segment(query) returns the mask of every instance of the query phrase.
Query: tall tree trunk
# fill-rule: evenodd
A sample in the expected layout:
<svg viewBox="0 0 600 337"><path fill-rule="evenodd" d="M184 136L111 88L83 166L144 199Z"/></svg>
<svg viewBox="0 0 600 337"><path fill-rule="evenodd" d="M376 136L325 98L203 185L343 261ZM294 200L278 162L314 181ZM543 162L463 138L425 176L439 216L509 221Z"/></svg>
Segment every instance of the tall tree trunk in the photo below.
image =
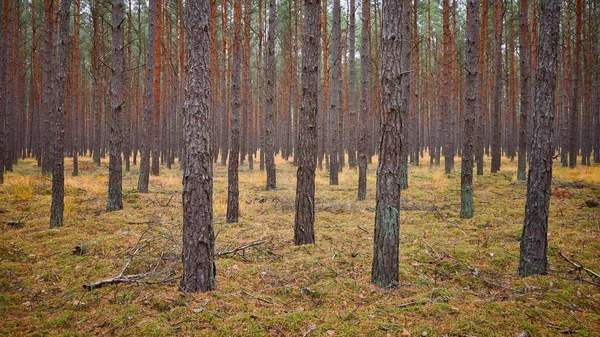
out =
<svg viewBox="0 0 600 337"><path fill-rule="evenodd" d="M338 185L339 162L338 161L338 139L339 135L338 126L338 117L341 113L341 35L341 11L340 0L334 0L333 11L333 17L331 37L332 41L331 46L330 69L331 69L331 80L329 88L329 134L328 140L329 146L329 185Z"/></svg>
<svg viewBox="0 0 600 337"><path fill-rule="evenodd" d="M274 99L275 87L275 45L276 23L276 0L269 0L269 19L268 30L267 53L267 66L265 70L266 88L266 96L265 135L265 161L267 177L266 189L271 190L276 188L276 173L274 159L274 121L275 103Z"/></svg>
<svg viewBox="0 0 600 337"><path fill-rule="evenodd" d="M59 12L60 27L58 55L58 74L57 78L58 98L57 105L54 111L53 125L56 137L54 147L54 161L52 177L52 198L50 222L50 228L59 227L63 226L64 198L64 126L66 102L67 73L68 63L69 31L69 17L71 0L61 0Z"/></svg>
<svg viewBox="0 0 600 337"><path fill-rule="evenodd" d="M595 54L592 62L593 62L595 71L594 72L593 112L594 124L594 143L593 147L594 155L594 163L600 163L600 65L599 61L600 49L600 34L598 25L600 24L600 6L596 3L594 17L593 33L596 37L595 41Z"/></svg>
<svg viewBox="0 0 600 337"><path fill-rule="evenodd" d="M540 20L540 27L538 49L538 61L536 73L533 122L534 128L532 149L527 188L524 223L520 246L519 275L524 276L539 274L547 274L547 251L548 219L551 194L552 168L554 149L554 124L556 77L556 64L559 38L560 0L541 0L540 9L540 16L545 19Z"/></svg>
<svg viewBox="0 0 600 337"><path fill-rule="evenodd" d="M119 210L123 208L122 191L122 123L123 107L125 103L123 95L123 34L124 14L124 5L123 0L112 0L112 76L111 83L112 111L109 125L110 137L109 177L107 211Z"/></svg>
<svg viewBox="0 0 600 337"><path fill-rule="evenodd" d="M212 213L213 175L210 146L211 142L211 128L208 122L212 118L210 96L210 75L209 71L210 53L209 16L210 0L188 0L186 14L187 39L186 78L184 117L185 162L183 180L183 249L182 253L183 265L183 275L179 288L184 292L205 292L215 289L214 240Z"/></svg>
<svg viewBox="0 0 600 337"><path fill-rule="evenodd" d="M294 233L294 245L311 244L315 242L314 230L315 212L315 175L317 159L317 149L318 97L319 67L320 21L320 0L304 0L304 32L302 48L302 99L300 115L298 145L298 163L295 205L296 211Z"/></svg>
<svg viewBox="0 0 600 337"><path fill-rule="evenodd" d="M581 46L582 42L581 38L582 24L582 0L576 0L576 20L575 35L573 59L572 82L571 101L569 119L569 167L574 168L577 164L577 157L579 149L579 133L580 125L579 121L580 115L580 107L579 101L581 93L581 68L580 64L581 60Z"/></svg>
<svg viewBox="0 0 600 337"><path fill-rule="evenodd" d="M81 103L81 91L79 88L80 82L79 78L80 66L80 59L79 40L81 9L81 0L75 0L74 21L73 52L73 80L72 78L73 87L74 103L73 107L74 123L72 127L73 133L72 145L73 157L73 165L72 176L78 176L78 163L79 141L80 136L79 133L79 119L81 115L82 106Z"/></svg>
<svg viewBox="0 0 600 337"><path fill-rule="evenodd" d="M450 98L452 70L451 68L453 55L451 46L453 42L451 37L450 28L450 9L449 0L443 0L443 67L443 81L441 95L441 106L443 129L443 138L444 140L443 151L445 163L445 173L449 173L453 171L454 167L454 112L452 108L452 104Z"/></svg>
<svg viewBox="0 0 600 337"><path fill-rule="evenodd" d="M348 61L349 72L348 73L348 123L348 163L350 168L354 170L357 166L356 153L357 114L356 108L356 68L355 64L356 42L356 21L355 14L356 8L355 4L356 0L349 0L349 28L349 38Z"/></svg>
<svg viewBox="0 0 600 337"><path fill-rule="evenodd" d="M6 106L5 96L6 82L7 75L6 70L7 49L5 43L6 36L7 32L5 30L5 21L4 9L6 5L6 2L11 0L0 0L0 10L2 10L2 14L0 14L0 46L2 47L0 51L0 141L0 165L0 184L4 184L4 169L5 147L3 139L4 131L4 121Z"/></svg>
<svg viewBox="0 0 600 337"><path fill-rule="evenodd" d="M163 113L162 108L161 92L162 44L162 40L163 30L162 25L163 19L162 4L163 0L157 0L156 9L156 26L154 50L155 59L154 63L153 92L153 110L152 114L153 118L152 147L151 175L158 176L160 172L160 162L159 162L161 151L161 123L161 117Z"/></svg>
<svg viewBox="0 0 600 337"><path fill-rule="evenodd" d="M243 85L242 106L245 122L243 125L244 135L243 139L242 152L248 155L248 166L251 171L253 168L253 154L251 142L253 132L252 125L253 121L252 114L251 78L251 62L250 58L251 52L251 19L252 17L250 0L244 0L244 25L243 70L242 81Z"/></svg>
<svg viewBox="0 0 600 337"><path fill-rule="evenodd" d="M519 0L520 16L519 50L520 68L521 91L520 102L519 129L518 163L517 180L525 180L526 176L527 140L527 132L528 118L531 114L531 98L530 63L531 59L530 54L530 38L528 16L529 0Z"/></svg>
<svg viewBox="0 0 600 337"><path fill-rule="evenodd" d="M239 214L239 201L238 170L240 153L240 128L241 92L241 55L242 13L242 7L241 0L234 0L234 27L232 50L232 56L231 105L230 149L228 171L228 193L227 212L226 219L227 223L237 222Z"/></svg>
<svg viewBox="0 0 600 337"><path fill-rule="evenodd" d="M42 154L42 171L45 175L51 173L53 165L53 145L55 140L52 134L51 116L53 116L53 109L56 105L56 92L53 86L56 75L56 63L54 22L55 18L54 11L54 1L50 0L45 0L44 44L43 49L44 60L43 65L43 111L42 144L41 148ZM6 59L6 71L9 71L8 56Z"/></svg>
<svg viewBox="0 0 600 337"><path fill-rule="evenodd" d="M155 55L157 8L157 0L149 0L148 19L148 40L146 48L146 65L145 84L143 104L142 131L141 155L140 170L138 182L138 191L142 193L148 193L148 189L150 169L150 151L152 147L152 140L153 136L151 133L154 108L153 92Z"/></svg>
<svg viewBox="0 0 600 337"><path fill-rule="evenodd" d="M475 124L479 106L478 100L479 94L478 69L479 61L479 0L468 0L467 5L467 20L465 48L465 103L464 126L461 172L461 203L460 218L472 218L474 213L473 206L473 165Z"/></svg>
<svg viewBox="0 0 600 337"><path fill-rule="evenodd" d="M367 155L367 146L368 128L367 117L370 113L370 103L369 99L370 87L370 61L369 57L370 43L370 0L362 0L362 17L361 40L361 50L360 54L361 60L361 78L360 101L360 120L361 120L359 133L358 156L359 173L358 188L358 200L366 200L367 167L368 162Z"/></svg>
<svg viewBox="0 0 600 337"><path fill-rule="evenodd" d="M503 13L502 1L495 1L494 14L495 44L496 43L495 57L494 100L493 113L491 127L492 136L491 143L491 154L492 158L491 169L492 174L500 170L501 162L501 147L502 125L502 113L501 109L502 105L502 53Z"/></svg>
<svg viewBox="0 0 600 337"><path fill-rule="evenodd" d="M403 123L408 114L409 104L411 92L410 85L411 74L408 70L410 63L409 55L411 46L410 39L410 0L384 0L381 37L382 41L382 75L381 79L382 99L380 114L382 118L382 132L379 148L379 162L377 171L375 228L374 239L374 253L372 267L372 283L380 287L385 288L396 286L398 282L400 212L399 160L404 150L402 142L402 135Z"/></svg>
<svg viewBox="0 0 600 337"><path fill-rule="evenodd" d="M481 86L478 114L476 117L477 124L476 133L475 158L477 169L476 175L483 175L484 156L485 138L485 120L488 113L488 109L487 98L488 94L486 88L487 79L485 76L485 68L486 62L485 53L488 28L487 24L488 8L488 0L482 0L482 5L481 22L479 38L479 63L478 68L479 82Z"/></svg>

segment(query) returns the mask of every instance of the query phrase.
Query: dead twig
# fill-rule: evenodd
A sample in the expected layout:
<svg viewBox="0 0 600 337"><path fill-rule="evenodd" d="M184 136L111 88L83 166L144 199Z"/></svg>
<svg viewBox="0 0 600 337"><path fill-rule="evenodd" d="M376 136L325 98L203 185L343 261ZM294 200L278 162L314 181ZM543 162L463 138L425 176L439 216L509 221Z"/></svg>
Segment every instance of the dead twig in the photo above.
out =
<svg viewBox="0 0 600 337"><path fill-rule="evenodd" d="M268 242L268 240L258 240L260 241L255 241L241 246L236 248L215 253L215 257L219 257L227 255L236 254L239 252L245 252L245 249L258 246Z"/></svg>
<svg viewBox="0 0 600 337"><path fill-rule="evenodd" d="M591 283L597 286L598 286L598 283L594 282L596 279L600 279L600 274L583 266L581 263L574 261L570 259L564 254L561 252L559 252L559 255L566 261L575 267L577 271L581 274L581 271L585 271L590 277L593 281Z"/></svg>

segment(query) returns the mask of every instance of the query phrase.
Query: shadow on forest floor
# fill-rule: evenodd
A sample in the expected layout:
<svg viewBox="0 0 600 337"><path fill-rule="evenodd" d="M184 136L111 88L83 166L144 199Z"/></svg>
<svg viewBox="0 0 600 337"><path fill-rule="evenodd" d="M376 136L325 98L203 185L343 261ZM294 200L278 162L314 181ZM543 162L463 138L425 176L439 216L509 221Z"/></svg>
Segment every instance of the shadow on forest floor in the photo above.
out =
<svg viewBox="0 0 600 337"><path fill-rule="evenodd" d="M18 163L0 188L0 335L114 334L118 335L313 336L399 335L406 336L516 336L524 331L536 336L568 334L595 335L600 331L600 288L593 284L600 281L560 256L600 273L600 167L562 168L556 161L549 224L549 276L521 278L516 275L526 188L525 182L516 181L516 162L504 161L501 173L474 177L475 217L469 220L459 219L460 195L460 171L445 175L442 167L410 166L409 189L402 192L400 255L400 287L385 291L370 285L374 207L375 165L369 167L367 201L356 201L357 172L346 167L340 177L340 186L328 186L328 172L318 170L316 206L316 245L293 247L295 167L277 157L278 190L265 192L265 172L240 169L240 223L225 224L227 180L225 166L215 165L214 208L217 260L217 290L208 294L182 295L178 290L181 242L181 176L179 170L162 168L161 177L151 177L149 194L136 193L138 167L124 174L124 211L105 213L108 174L106 166L95 167L88 157L81 158L80 177L66 176L65 227L58 229L48 229L51 188L50 178L41 176L33 159ZM86 291L82 286L121 275L132 276L127 284L120 283Z"/></svg>

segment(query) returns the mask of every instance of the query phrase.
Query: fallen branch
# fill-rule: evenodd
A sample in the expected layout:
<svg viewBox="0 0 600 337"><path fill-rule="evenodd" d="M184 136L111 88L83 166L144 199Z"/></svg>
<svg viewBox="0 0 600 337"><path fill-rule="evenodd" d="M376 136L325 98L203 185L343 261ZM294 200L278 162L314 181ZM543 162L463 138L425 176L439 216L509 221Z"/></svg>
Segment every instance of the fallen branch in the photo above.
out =
<svg viewBox="0 0 600 337"><path fill-rule="evenodd" d="M573 261L566 256L561 252L559 252L559 255L565 260L576 268L579 272L584 271L591 277L593 282L596 279L600 279L600 274L585 267L580 263L578 262Z"/></svg>
<svg viewBox="0 0 600 337"><path fill-rule="evenodd" d="M120 275L116 277L100 281L88 284L84 284L82 287L88 291L101 288L108 285L112 285L122 283L135 283L140 282L144 278L149 276L149 273L142 273L144 274L126 275Z"/></svg>
<svg viewBox="0 0 600 337"><path fill-rule="evenodd" d="M258 246L263 244L267 242L267 240L258 240L260 241L255 241L241 246L230 250L226 250L219 252L215 253L215 257L219 257L227 255L236 254L241 251L244 251L249 248Z"/></svg>

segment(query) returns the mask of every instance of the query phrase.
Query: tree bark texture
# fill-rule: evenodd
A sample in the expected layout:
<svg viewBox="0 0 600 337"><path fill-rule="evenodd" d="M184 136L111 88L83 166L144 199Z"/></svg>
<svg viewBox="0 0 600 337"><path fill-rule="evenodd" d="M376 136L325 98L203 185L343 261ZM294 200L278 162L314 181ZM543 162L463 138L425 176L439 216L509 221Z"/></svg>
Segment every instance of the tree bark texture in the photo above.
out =
<svg viewBox="0 0 600 337"><path fill-rule="evenodd" d="M108 194L107 211L119 210L123 208L122 191L122 142L123 138L122 133L122 119L124 105L123 84L123 34L124 14L124 5L123 0L112 0L112 77L111 82L112 112L109 125L110 135L109 143L110 147L109 160L109 173Z"/></svg>
<svg viewBox="0 0 600 337"><path fill-rule="evenodd" d="M463 146L461 169L461 201L460 218L472 218L474 213L473 206L473 169L474 147L475 121L478 114L479 102L478 103L479 93L478 68L479 64L479 0L468 0L467 5L467 20L465 49L465 106L464 123Z"/></svg>
<svg viewBox="0 0 600 337"><path fill-rule="evenodd" d="M556 64L559 40L560 6L559 0L541 0L540 7L540 14L543 19L540 23L534 102L532 150L528 176L524 223L520 246L519 275L524 276L539 274L547 274L547 245L548 216L551 194L552 169L554 150L554 126L556 75Z"/></svg>
<svg viewBox="0 0 600 337"><path fill-rule="evenodd" d="M294 232L294 243L298 245L311 244L315 242L314 230L315 210L315 176L317 156L317 132L319 67L320 21L320 0L304 0L304 31L302 50L302 97L299 126L298 163L295 206L296 210Z"/></svg>
<svg viewBox="0 0 600 337"><path fill-rule="evenodd" d="M375 228L374 239L374 251L372 267L372 283L383 288L394 287L398 282L399 240L400 218L399 219L400 201L399 161L403 150L402 137L403 120L407 117L409 107L411 75L408 68L410 61L409 54L410 46L410 0L384 0L382 8L382 27L381 36L382 40L381 63L382 67L380 115L383 119L381 125L381 137L379 147L380 158L377 171Z"/></svg>
<svg viewBox="0 0 600 337"><path fill-rule="evenodd" d="M144 194L148 192L150 169L150 150L152 146L152 139L153 137L151 133L154 107L153 90L154 76L155 50L156 38L157 0L149 0L148 19L148 38L146 50L146 66L144 97L143 102L142 133L140 169L138 184L138 191Z"/></svg>
<svg viewBox="0 0 600 337"><path fill-rule="evenodd" d="M356 134L357 126L356 95L356 73L355 64L356 42L355 32L356 32L355 4L356 0L349 0L349 28L348 65L349 69L348 76L348 144L348 164L351 169L355 169L357 165L356 154Z"/></svg>
<svg viewBox="0 0 600 337"><path fill-rule="evenodd" d="M526 176L527 146L527 131L528 119L531 114L531 97L530 64L531 60L530 55L530 39L528 15L529 0L519 0L520 15L519 48L520 70L521 91L520 102L519 129L518 163L517 180L525 180Z"/></svg>
<svg viewBox="0 0 600 337"><path fill-rule="evenodd" d="M369 55L370 45L370 0L362 0L362 17L361 40L361 50L360 54L361 60L361 78L360 101L360 119L358 147L358 162L359 168L358 191L358 200L366 200L367 168L368 163L367 152L368 124L367 122L370 111L370 103L369 99L370 87L370 59Z"/></svg>
<svg viewBox="0 0 600 337"><path fill-rule="evenodd" d="M496 48L495 53L495 68L493 112L491 126L492 137L491 142L491 155L492 159L491 166L491 172L494 173L500 171L501 162L501 158L502 114L501 108L502 106L502 48L503 14L502 1L494 1L494 23Z"/></svg>
<svg viewBox="0 0 600 337"><path fill-rule="evenodd" d="M63 226L64 199L64 126L66 103L67 71L68 65L69 29L69 17L71 0L60 0L59 21L60 26L58 56L58 101L54 111L54 128L56 137L54 147L54 161L52 177L52 198L50 224L50 228L59 227Z"/></svg>
<svg viewBox="0 0 600 337"><path fill-rule="evenodd" d="M214 238L212 219L212 203L213 175L210 144L211 144L211 92L209 66L210 58L209 9L210 0L188 0L186 14L187 40L186 55L186 77L184 110L184 125L185 161L183 180L183 249L182 253L183 265L183 275L179 288L184 292L205 292L215 289Z"/></svg>
<svg viewBox="0 0 600 337"><path fill-rule="evenodd" d="M329 89L329 135L328 139L329 147L329 185L338 185L339 162L338 157L338 137L340 137L338 126L338 119L341 114L341 82L342 78L341 55L341 11L340 0L334 0L333 5L333 16L331 38L331 48L330 61L331 79Z"/></svg>
<svg viewBox="0 0 600 337"><path fill-rule="evenodd" d="M228 193L226 221L229 223L238 221L239 211L239 191L238 172L240 152L240 124L241 98L241 28L242 24L241 19L241 13L242 9L241 0L234 0L234 33L232 49L232 54L231 103L230 142L230 147L228 171Z"/></svg>
<svg viewBox="0 0 600 337"><path fill-rule="evenodd" d="M275 46L276 24L276 0L269 0L269 18L268 29L267 52L267 66L265 70L266 86L265 101L266 105L265 118L265 161L267 177L266 189L271 190L276 188L276 172L274 160L274 123L275 103L274 99L275 89L275 73L276 69L275 62Z"/></svg>

